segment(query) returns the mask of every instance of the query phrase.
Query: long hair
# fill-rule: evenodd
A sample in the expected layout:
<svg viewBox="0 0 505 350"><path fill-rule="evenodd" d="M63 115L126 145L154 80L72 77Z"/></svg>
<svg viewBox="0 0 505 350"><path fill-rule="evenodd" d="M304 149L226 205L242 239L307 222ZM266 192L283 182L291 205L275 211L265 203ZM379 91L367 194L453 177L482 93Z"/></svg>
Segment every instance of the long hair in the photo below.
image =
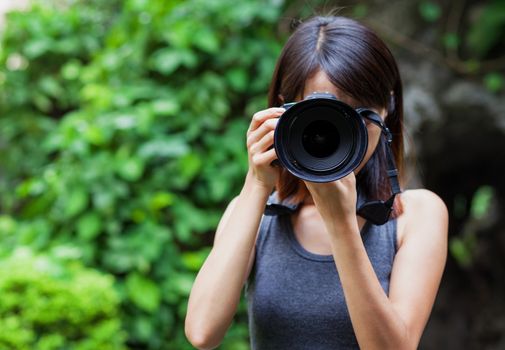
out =
<svg viewBox="0 0 505 350"><path fill-rule="evenodd" d="M395 59L385 44L372 30L352 19L336 16L317 16L299 25L284 46L276 65L270 86L268 99L269 107L280 106L284 102L292 102L303 93L306 81L319 71L323 71L333 85L360 103L363 107L376 108L384 108L388 111L384 122L393 135L392 147L401 182L404 172L403 160L404 152L402 83ZM392 192L387 177L386 145L382 136L377 148L357 176L357 186L367 198L387 200ZM303 200L309 193L303 181L291 174L283 167L276 188L280 200L288 199L295 203ZM395 217L398 213L399 207L395 205Z"/></svg>

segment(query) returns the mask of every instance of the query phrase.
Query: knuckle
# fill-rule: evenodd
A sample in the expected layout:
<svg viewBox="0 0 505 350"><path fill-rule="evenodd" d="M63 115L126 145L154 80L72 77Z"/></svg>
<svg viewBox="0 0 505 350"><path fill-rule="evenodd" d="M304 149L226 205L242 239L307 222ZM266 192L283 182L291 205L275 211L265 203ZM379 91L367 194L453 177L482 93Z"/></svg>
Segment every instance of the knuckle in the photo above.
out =
<svg viewBox="0 0 505 350"><path fill-rule="evenodd" d="M252 161L254 165L260 165L261 161L261 160L258 154L256 154L252 156Z"/></svg>
<svg viewBox="0 0 505 350"><path fill-rule="evenodd" d="M277 124L277 119L270 119L266 122L265 122L269 128L275 128Z"/></svg>

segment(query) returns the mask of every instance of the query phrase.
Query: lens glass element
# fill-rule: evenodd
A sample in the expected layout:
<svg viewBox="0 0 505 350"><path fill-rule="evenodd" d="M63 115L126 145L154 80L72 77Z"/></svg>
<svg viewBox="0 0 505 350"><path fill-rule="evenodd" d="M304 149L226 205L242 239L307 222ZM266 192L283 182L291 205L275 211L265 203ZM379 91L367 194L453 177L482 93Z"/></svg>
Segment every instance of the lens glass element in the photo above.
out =
<svg viewBox="0 0 505 350"><path fill-rule="evenodd" d="M338 148L340 141L339 133L336 127L330 122L326 120L318 120L308 124L303 132L302 141L303 146L307 153L316 158L324 158L333 154Z"/></svg>
<svg viewBox="0 0 505 350"><path fill-rule="evenodd" d="M363 159L368 143L367 129L358 112L350 106L334 98L325 97L308 98L293 105L282 114L276 127L274 138L274 145L280 164L296 177L313 182L325 182L334 181L345 176L355 169Z"/></svg>

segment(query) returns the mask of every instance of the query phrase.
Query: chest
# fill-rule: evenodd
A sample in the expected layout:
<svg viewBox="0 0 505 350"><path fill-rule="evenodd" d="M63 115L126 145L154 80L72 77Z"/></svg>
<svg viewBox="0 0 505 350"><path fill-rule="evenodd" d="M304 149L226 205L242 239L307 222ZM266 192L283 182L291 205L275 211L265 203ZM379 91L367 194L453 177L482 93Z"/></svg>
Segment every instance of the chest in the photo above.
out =
<svg viewBox="0 0 505 350"><path fill-rule="evenodd" d="M258 349L307 349L308 343L312 349L330 349L356 347L357 344L345 301L344 293L333 261L319 262L308 260L298 255L289 245L285 231L268 240L259 255L254 277L247 289L248 310L251 336Z"/></svg>
<svg viewBox="0 0 505 350"><path fill-rule="evenodd" d="M308 344L315 349L357 348L357 344L346 305L344 293L334 261L331 256L313 256L302 250L293 239L294 231L287 225L298 222L291 216L272 217L260 232L254 268L246 285L246 289L251 339L256 346L251 348L296 349L306 349ZM394 231L389 226L381 228L373 227L364 230L364 243L379 281L384 291L388 293L390 276L394 254ZM302 220L306 215L310 216L310 212L300 212L298 219L302 225L296 226L301 233L300 240L308 244L319 241L325 242L331 248L330 242L325 240L326 229L322 220ZM317 246L310 248L317 254L326 255L323 251L317 251Z"/></svg>
<svg viewBox="0 0 505 350"><path fill-rule="evenodd" d="M290 221L294 236L301 245L308 251L315 254L324 255L328 255L332 254L330 238L329 234L323 220L315 206L311 205L312 206L302 206L295 214L291 215ZM365 223L365 220L358 216L358 225L361 231Z"/></svg>

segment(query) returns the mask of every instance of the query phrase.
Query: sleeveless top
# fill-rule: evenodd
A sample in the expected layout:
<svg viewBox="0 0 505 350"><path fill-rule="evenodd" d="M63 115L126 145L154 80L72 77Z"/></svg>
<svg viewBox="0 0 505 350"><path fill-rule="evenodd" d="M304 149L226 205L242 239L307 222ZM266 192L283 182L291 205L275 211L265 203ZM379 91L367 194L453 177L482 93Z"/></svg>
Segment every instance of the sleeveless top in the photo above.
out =
<svg viewBox="0 0 505 350"><path fill-rule="evenodd" d="M334 260L332 255L322 255L309 252L298 241L294 234L290 216L297 208L286 201L279 203L275 191L269 198L267 207L273 207L270 212L262 216L256 247L254 264L245 285L251 350L284 349L296 350L301 349L321 350L350 349L359 349L345 301L343 291ZM387 295L389 290L389 281L396 249L396 218L381 226L377 226L367 221L361 231L361 236L367 253L382 287ZM364 202L362 198L358 197L358 203Z"/></svg>

